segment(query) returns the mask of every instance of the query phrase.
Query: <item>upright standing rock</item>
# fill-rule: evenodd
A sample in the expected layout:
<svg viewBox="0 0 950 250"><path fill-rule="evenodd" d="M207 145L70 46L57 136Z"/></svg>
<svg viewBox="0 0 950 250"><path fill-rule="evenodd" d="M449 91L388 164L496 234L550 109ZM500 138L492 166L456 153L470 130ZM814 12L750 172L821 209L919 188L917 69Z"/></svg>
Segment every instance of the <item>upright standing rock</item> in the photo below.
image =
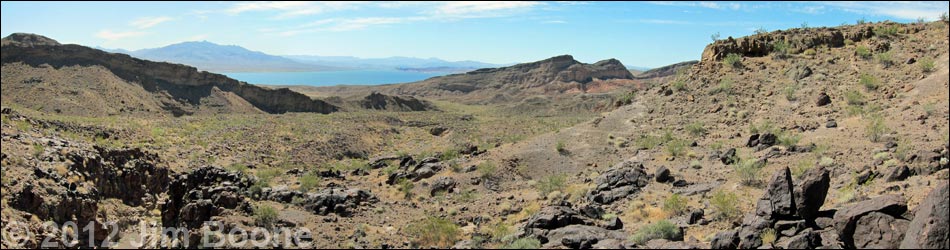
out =
<svg viewBox="0 0 950 250"><path fill-rule="evenodd" d="M793 192L792 178L790 169L786 167L783 171L780 171L773 175L772 179L767 188L765 198L769 201L771 216L774 217L787 217L792 216L797 212Z"/></svg>
<svg viewBox="0 0 950 250"><path fill-rule="evenodd" d="M921 204L917 207L917 211L915 217L910 223L904 238L900 245L901 249L946 249L950 248L950 220L950 191L948 191L948 184L945 184L933 190Z"/></svg>
<svg viewBox="0 0 950 250"><path fill-rule="evenodd" d="M823 167L809 169L803 174L795 188L795 199L798 216L806 220L811 221L815 219L827 195L828 190L830 187L830 179L829 172Z"/></svg>

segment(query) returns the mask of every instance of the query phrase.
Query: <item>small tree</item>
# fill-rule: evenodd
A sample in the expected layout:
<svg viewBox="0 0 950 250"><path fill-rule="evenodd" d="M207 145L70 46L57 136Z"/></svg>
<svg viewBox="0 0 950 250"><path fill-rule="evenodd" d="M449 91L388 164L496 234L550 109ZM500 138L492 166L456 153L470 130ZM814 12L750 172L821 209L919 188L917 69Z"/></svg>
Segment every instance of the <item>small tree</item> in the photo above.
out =
<svg viewBox="0 0 950 250"><path fill-rule="evenodd" d="M720 33L718 32L715 33L711 35L711 39L714 43L715 42L719 41L720 37Z"/></svg>

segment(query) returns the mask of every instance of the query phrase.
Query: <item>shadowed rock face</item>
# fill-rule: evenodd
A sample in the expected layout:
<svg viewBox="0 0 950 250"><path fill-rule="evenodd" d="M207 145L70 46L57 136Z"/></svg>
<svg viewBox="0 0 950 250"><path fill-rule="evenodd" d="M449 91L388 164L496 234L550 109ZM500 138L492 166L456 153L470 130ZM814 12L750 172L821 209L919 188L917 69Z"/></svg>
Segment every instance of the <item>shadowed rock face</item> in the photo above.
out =
<svg viewBox="0 0 950 250"><path fill-rule="evenodd" d="M57 68L76 65L83 66L100 66L104 67L120 78L140 85L148 92L165 92L186 105L196 106L201 105L201 99L210 96L214 88L233 93L242 98L260 110L270 113L303 112L329 113L337 111L337 107L320 100L315 100L287 89L269 89L247 84L227 77L223 75L205 72L199 72L196 68L180 64L162 63L138 59L124 54L115 54L77 45L62 45L51 39L37 35L25 34L15 34L3 39L2 64L21 62L34 67L47 64Z"/></svg>
<svg viewBox="0 0 950 250"><path fill-rule="evenodd" d="M362 99L359 104L362 108L379 110L400 111L420 111L435 110L431 103L408 96L392 96L381 94L377 92L374 92Z"/></svg>

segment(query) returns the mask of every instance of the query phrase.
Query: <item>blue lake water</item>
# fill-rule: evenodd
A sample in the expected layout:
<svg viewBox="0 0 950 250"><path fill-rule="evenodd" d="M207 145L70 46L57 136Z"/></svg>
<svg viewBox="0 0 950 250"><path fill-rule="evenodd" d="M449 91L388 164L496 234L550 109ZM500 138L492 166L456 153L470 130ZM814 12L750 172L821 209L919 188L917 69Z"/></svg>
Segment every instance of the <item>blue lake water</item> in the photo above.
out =
<svg viewBox="0 0 950 250"><path fill-rule="evenodd" d="M309 72L255 72L223 73L223 74L235 79L253 84L278 85L297 85L320 86L347 85L379 85L384 84L414 82L438 76L449 74L444 72L419 72L376 70L357 70L355 71L331 71Z"/></svg>

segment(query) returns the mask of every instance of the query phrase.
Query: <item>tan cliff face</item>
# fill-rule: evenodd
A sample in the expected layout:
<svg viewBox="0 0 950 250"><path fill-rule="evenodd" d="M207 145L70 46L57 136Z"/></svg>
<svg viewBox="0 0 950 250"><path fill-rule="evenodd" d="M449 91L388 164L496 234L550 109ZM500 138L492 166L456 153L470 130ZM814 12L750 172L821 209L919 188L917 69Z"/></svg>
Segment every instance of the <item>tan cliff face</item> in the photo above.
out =
<svg viewBox="0 0 950 250"><path fill-rule="evenodd" d="M22 63L35 67L46 64L58 69L67 66L101 66L123 80L141 85L146 91L154 93L167 93L173 99L186 106L199 106L202 99L210 96L215 88L227 92L232 92L262 111L270 113L303 112L329 113L337 111L338 108L321 100L315 100L287 89L269 89L247 84L227 77L223 75L199 71L193 67L179 64L161 63L137 59L127 55L110 53L77 45L60 45L51 39L36 35L15 34L4 39L2 60L3 64Z"/></svg>

